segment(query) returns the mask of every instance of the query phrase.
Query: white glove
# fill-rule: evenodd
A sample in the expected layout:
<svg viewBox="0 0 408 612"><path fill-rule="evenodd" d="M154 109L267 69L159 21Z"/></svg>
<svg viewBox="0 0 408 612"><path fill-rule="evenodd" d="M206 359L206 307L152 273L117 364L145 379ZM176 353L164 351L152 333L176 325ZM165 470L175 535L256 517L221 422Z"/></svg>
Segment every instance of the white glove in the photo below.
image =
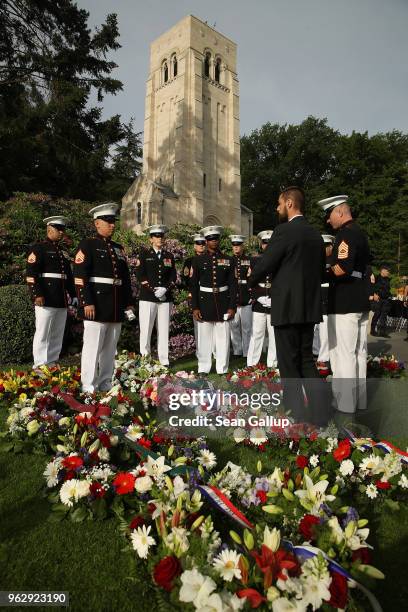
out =
<svg viewBox="0 0 408 612"><path fill-rule="evenodd" d="M257 297L257 301L264 307L267 308L271 306L271 298L266 296L262 296L258 298Z"/></svg>
<svg viewBox="0 0 408 612"><path fill-rule="evenodd" d="M166 289L165 287L156 287L154 291L154 294L156 298L162 301L165 299Z"/></svg>
<svg viewBox="0 0 408 612"><path fill-rule="evenodd" d="M78 306L78 299L79 298L75 297L71 299L71 305L73 308L77 308Z"/></svg>

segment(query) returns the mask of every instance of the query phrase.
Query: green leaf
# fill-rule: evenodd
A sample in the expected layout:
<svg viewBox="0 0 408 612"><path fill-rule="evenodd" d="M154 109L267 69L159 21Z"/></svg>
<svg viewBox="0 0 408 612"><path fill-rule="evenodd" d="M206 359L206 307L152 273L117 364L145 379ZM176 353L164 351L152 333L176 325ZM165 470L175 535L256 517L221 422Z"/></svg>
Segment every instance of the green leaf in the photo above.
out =
<svg viewBox="0 0 408 612"><path fill-rule="evenodd" d="M88 511L86 507L84 506L78 506L70 515L70 519L74 522L80 522L84 521L87 517L88 515Z"/></svg>

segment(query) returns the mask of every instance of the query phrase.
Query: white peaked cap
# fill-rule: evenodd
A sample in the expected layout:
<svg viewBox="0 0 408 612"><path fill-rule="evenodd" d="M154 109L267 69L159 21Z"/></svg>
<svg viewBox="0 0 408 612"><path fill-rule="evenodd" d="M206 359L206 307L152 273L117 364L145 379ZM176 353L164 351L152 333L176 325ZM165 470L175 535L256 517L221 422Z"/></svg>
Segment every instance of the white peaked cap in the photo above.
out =
<svg viewBox="0 0 408 612"><path fill-rule="evenodd" d="M261 240L269 240L271 237L273 233L273 230L263 230L257 234L257 238Z"/></svg>
<svg viewBox="0 0 408 612"><path fill-rule="evenodd" d="M146 230L149 234L158 233L164 234L168 232L168 230L167 226L163 225L156 224L156 225L149 226Z"/></svg>
<svg viewBox="0 0 408 612"><path fill-rule="evenodd" d="M192 236L193 242L201 241L205 240L205 239L204 235L200 233L197 233Z"/></svg>
<svg viewBox="0 0 408 612"><path fill-rule="evenodd" d="M246 238L245 236L241 235L230 235L230 237L229 237L231 242L237 242L241 243L245 242Z"/></svg>
<svg viewBox="0 0 408 612"><path fill-rule="evenodd" d="M204 236L205 237L212 235L221 235L223 232L223 227L221 226L208 226L206 227L201 229L200 231Z"/></svg>
<svg viewBox="0 0 408 612"><path fill-rule="evenodd" d="M43 219L43 222L47 225L52 225L56 224L59 225L64 226L68 224L68 218L64 216L60 216L58 215L56 216L51 216Z"/></svg>
<svg viewBox="0 0 408 612"><path fill-rule="evenodd" d="M119 208L118 204L112 202L108 202L97 206L92 208L89 212L89 214L93 215L93 218L96 219L103 216L116 216Z"/></svg>
<svg viewBox="0 0 408 612"><path fill-rule="evenodd" d="M339 196L335 196L331 197L318 201L318 205L322 208L323 212L327 213L337 206L348 201L348 196L346 195L337 195Z"/></svg>

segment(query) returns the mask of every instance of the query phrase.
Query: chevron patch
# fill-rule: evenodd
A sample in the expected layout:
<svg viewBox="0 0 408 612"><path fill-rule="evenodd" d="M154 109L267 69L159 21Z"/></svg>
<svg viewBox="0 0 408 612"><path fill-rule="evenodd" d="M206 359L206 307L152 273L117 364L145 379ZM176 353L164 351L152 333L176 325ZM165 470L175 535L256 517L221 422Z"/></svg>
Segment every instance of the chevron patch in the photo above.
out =
<svg viewBox="0 0 408 612"><path fill-rule="evenodd" d="M347 259L349 254L349 248L348 244L344 241L342 241L339 246L338 251L338 259Z"/></svg>

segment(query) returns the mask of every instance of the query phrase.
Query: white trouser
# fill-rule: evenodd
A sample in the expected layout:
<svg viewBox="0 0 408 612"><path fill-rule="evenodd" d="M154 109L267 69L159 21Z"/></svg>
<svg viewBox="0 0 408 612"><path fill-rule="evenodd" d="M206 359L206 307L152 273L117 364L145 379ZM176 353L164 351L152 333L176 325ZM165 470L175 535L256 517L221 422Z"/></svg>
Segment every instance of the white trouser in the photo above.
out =
<svg viewBox="0 0 408 612"><path fill-rule="evenodd" d="M107 323L85 320L84 325L83 346L81 360L81 376L82 388L83 392L106 391L110 390L116 351L121 329L121 323Z"/></svg>
<svg viewBox="0 0 408 612"><path fill-rule="evenodd" d="M245 306L238 306L235 316L230 325L231 333L231 338L234 355L240 355L247 356L252 327L252 305L247 305Z"/></svg>
<svg viewBox="0 0 408 612"><path fill-rule="evenodd" d="M157 318L157 349L159 361L163 365L169 365L168 351L169 335L170 303L166 302L157 303L148 301L139 301L140 348L141 356L146 356L151 354L151 337L154 324Z"/></svg>
<svg viewBox="0 0 408 612"><path fill-rule="evenodd" d="M196 355L197 357L198 343L198 323L194 317L193 318L194 334L196 350Z"/></svg>
<svg viewBox="0 0 408 612"><path fill-rule="evenodd" d="M313 343L313 354L318 355L317 362L328 362L330 358L329 353L328 328L328 315L323 315L323 321L316 325L315 324Z"/></svg>
<svg viewBox="0 0 408 612"><path fill-rule="evenodd" d="M357 407L361 409L366 408L366 382L367 360L367 334L368 312L362 313L332 314L328 315L328 331L330 362L333 374L332 387L339 411L347 413L354 413Z"/></svg>
<svg viewBox="0 0 408 612"><path fill-rule="evenodd" d="M62 345L67 315L67 309L43 306L35 306L35 318L36 328L33 340L33 358L34 360L33 367L54 363L58 361Z"/></svg>
<svg viewBox="0 0 408 612"><path fill-rule="evenodd" d="M230 321L216 322L206 322L202 321L198 323L198 346L197 350L198 368L198 372L209 373L211 369L212 361L212 353L215 346L216 352L216 373L223 374L228 372L230 345Z"/></svg>
<svg viewBox="0 0 408 612"><path fill-rule="evenodd" d="M260 361L266 330L267 328L268 336L267 367L276 367L277 363L276 349L274 333L274 329L270 322L271 320L270 315L265 313L253 312L252 328L252 332L249 345L247 357L247 366L257 365Z"/></svg>

